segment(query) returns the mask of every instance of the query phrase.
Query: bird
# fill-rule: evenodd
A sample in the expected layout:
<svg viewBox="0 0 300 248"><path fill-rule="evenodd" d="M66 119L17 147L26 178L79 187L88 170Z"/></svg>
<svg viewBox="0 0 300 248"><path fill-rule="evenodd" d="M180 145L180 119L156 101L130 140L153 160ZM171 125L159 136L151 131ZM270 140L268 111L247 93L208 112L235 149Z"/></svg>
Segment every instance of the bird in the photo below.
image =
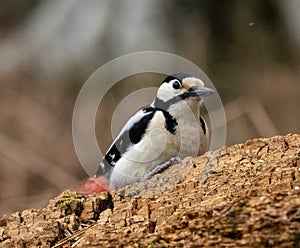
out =
<svg viewBox="0 0 300 248"><path fill-rule="evenodd" d="M153 102L137 111L127 122L113 142L104 156L94 176L87 179L85 183L79 186L76 192L83 195L88 194L106 191L116 190L133 183L149 179L154 175L164 170L173 164L180 162L183 158L202 154L208 150L209 140L209 132L208 127L204 119L200 114L200 107L203 102L203 98L213 94L214 90L205 86L202 80L187 73L175 73L165 77L157 91L157 94Z"/></svg>

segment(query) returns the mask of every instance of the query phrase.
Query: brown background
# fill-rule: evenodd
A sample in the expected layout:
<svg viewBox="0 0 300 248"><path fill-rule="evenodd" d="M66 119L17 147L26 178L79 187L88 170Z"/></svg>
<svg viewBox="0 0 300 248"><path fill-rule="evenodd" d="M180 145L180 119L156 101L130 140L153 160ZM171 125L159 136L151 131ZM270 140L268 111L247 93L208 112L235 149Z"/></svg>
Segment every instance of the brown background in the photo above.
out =
<svg viewBox="0 0 300 248"><path fill-rule="evenodd" d="M50 198L58 194L63 190L77 184L86 175L76 157L72 141L71 122L73 108L77 94L87 78L99 67L114 58L134 51L155 50L175 53L192 61L206 72L218 90L224 104L228 123L227 145L242 142L249 138L278 134L299 133L299 87L299 48L300 44L299 31L299 3L293 0L283 1L260 0L243 2L234 0L224 2L210 1L119 1L55 1L13 0L2 2L0 10L0 160L0 214L7 213L26 208L44 206ZM96 128L100 146L104 152L111 142L110 123L114 108L120 100L133 90L147 86L158 86L160 82L142 81L139 76L129 87L120 84L110 92L99 109Z"/></svg>

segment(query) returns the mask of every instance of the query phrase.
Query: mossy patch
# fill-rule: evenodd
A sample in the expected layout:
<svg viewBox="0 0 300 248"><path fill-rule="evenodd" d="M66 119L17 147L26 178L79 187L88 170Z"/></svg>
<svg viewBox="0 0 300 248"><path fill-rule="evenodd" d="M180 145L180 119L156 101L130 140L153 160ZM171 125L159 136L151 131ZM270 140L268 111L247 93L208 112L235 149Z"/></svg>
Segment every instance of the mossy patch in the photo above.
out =
<svg viewBox="0 0 300 248"><path fill-rule="evenodd" d="M63 210L65 215L67 215L75 213L75 215L80 216L83 209L82 199L76 193L69 190L65 190L62 194L60 199L55 203L55 206L61 208L59 209Z"/></svg>

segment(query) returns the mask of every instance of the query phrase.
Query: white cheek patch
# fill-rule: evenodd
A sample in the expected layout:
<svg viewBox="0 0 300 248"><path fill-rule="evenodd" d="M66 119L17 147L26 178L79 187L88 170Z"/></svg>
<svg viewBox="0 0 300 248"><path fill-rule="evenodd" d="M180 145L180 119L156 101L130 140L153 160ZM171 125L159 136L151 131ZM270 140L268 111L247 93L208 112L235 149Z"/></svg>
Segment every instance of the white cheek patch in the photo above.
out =
<svg viewBox="0 0 300 248"><path fill-rule="evenodd" d="M157 95L158 98L165 102L173 98L174 96L179 95L187 91L192 87L204 87L204 85L203 81L197 78L193 77L187 77L182 80L182 85L183 87L177 90L173 88L173 83L176 81L180 81L176 79L169 81L171 82L164 82L160 87L158 90Z"/></svg>
<svg viewBox="0 0 300 248"><path fill-rule="evenodd" d="M174 91L172 85L168 83L164 82L159 88L157 93L157 97L162 100L164 101L168 101L170 99L174 96Z"/></svg>

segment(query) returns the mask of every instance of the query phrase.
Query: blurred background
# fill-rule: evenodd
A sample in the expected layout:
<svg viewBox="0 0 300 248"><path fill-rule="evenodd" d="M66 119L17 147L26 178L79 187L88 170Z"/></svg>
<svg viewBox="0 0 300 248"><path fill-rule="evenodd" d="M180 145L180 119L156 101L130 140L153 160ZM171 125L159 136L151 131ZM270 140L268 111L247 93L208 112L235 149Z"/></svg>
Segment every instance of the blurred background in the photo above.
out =
<svg viewBox="0 0 300 248"><path fill-rule="evenodd" d="M300 0L256 0L248 1L184 0L129 0L125 1L111 0L3 0L0 9L0 174L0 214L9 213L27 208L36 208L45 206L50 198L75 185L86 176L76 156L72 140L72 113L77 94L88 77L99 67L112 59L131 52L150 50L170 52L186 58L200 67L210 78L218 90L224 104L228 123L227 144L241 143L250 138L261 137L300 132L300 76ZM106 100L99 108L97 119L97 131L99 143L105 151L112 139L110 128L111 115L116 105L131 89L124 90L121 84L107 94ZM139 86L132 85L133 90L143 86L139 77ZM151 86L158 86L159 82L152 82Z"/></svg>

